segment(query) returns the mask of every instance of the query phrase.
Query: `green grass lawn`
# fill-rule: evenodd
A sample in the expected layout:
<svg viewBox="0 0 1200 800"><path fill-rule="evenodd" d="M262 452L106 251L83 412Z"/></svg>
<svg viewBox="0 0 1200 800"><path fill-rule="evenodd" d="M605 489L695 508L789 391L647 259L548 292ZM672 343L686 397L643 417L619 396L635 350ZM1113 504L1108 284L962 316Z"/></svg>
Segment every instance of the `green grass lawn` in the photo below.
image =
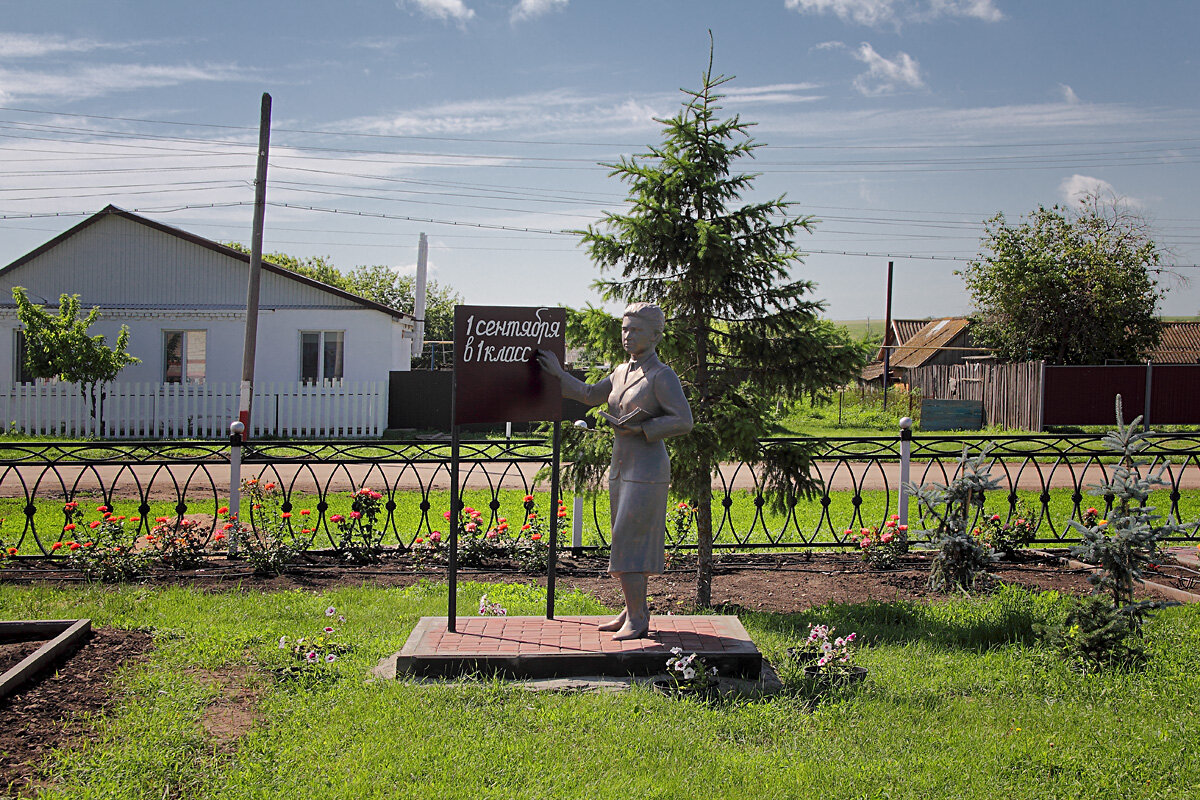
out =
<svg viewBox="0 0 1200 800"><path fill-rule="evenodd" d="M858 660L872 671L860 689L812 703L793 690L773 699L706 706L637 690L616 694L532 694L495 680L455 686L365 681L370 666L400 647L419 616L445 613L444 587L427 584L403 590L360 587L321 593L211 593L179 588L87 587L73 590L0 585L0 618L90 616L96 625L150 629L157 643L148 665L125 668L118 678L117 700L87 740L48 759L46 798L551 798L796 798L1185 798L1200 794L1200 672L1200 607L1163 610L1145 629L1152 656L1144 671L1080 675L1056 661L1031 634L1033 623L1056 616L1059 598L1010 589L989 597L925 605L893 603L825 607L796 614L747 614L741 620L765 654L776 664L812 621L826 622L865 641ZM260 687L259 721L238 741L219 747L204 734L200 717L219 692L211 674L273 664L281 657L277 639L319 631L330 604L348 618L338 634L356 648L335 664L337 680L306 691L251 671ZM515 613L539 614L545 597L533 588L464 585L458 607L470 609L484 590ZM580 594L560 595L560 613L599 613L596 602ZM799 684L785 671L789 691Z"/></svg>

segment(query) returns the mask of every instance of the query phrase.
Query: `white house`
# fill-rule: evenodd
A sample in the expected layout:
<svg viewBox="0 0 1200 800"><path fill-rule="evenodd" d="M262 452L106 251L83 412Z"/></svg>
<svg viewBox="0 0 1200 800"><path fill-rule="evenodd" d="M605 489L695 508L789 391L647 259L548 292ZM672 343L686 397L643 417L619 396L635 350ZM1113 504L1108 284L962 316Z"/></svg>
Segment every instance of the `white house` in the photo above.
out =
<svg viewBox="0 0 1200 800"><path fill-rule="evenodd" d="M20 354L24 338L12 296L12 287L23 286L32 300L55 310L61 293L79 294L84 311L98 306L102 314L91 330L113 342L122 324L130 329L129 352L142 360L120 372L117 383L155 385L159 394L192 386L237 385L241 378L250 256L202 237L110 206L0 270L0 395L15 392L27 379ZM408 371L415 329L412 316L266 262L262 270L254 382L258 386L288 387L289 394L303 393L303 387L344 386L369 382L383 385L382 416L386 420L386 387L390 371ZM265 430L288 428L292 420L276 419ZM255 419L265 425L267 409ZM227 419L227 407L213 413Z"/></svg>

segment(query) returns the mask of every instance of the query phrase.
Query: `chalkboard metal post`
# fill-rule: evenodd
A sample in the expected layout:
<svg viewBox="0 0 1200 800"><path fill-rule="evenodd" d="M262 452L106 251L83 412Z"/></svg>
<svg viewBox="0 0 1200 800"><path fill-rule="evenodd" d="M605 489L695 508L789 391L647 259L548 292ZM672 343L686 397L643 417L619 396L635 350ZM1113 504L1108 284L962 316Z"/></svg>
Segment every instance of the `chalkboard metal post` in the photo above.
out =
<svg viewBox="0 0 1200 800"><path fill-rule="evenodd" d="M456 362L452 387L451 410L451 457L450 480L450 515L448 569L448 606L447 629L451 633L456 632L457 600L457 556L460 514L459 491L460 431L457 421L454 403L454 396L457 391L457 364Z"/></svg>
<svg viewBox="0 0 1200 800"><path fill-rule="evenodd" d="M556 567L558 534L560 524L558 511L560 496L560 480L559 471L561 456L561 421L555 420L553 426L550 510L551 509L549 550L547 564L547 604L546 619L554 619Z"/></svg>

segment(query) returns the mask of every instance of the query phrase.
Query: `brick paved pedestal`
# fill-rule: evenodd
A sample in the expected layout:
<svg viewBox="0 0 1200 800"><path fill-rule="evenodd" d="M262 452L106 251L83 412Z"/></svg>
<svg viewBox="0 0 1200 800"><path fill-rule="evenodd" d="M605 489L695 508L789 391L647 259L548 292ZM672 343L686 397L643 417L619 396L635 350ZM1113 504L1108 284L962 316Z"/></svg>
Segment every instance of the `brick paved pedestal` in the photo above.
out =
<svg viewBox="0 0 1200 800"><path fill-rule="evenodd" d="M644 676L663 672L673 647L700 654L710 666L716 666L721 675L754 680L759 677L763 664L761 655L736 616L653 616L649 638L614 642L611 633L599 631L596 626L608 618L599 616L565 617L549 620L542 617L461 617L456 620L457 632L448 633L446 617L423 617L396 658L396 672L425 676L453 676L476 672L518 678L546 678L591 675L620 676Z"/></svg>

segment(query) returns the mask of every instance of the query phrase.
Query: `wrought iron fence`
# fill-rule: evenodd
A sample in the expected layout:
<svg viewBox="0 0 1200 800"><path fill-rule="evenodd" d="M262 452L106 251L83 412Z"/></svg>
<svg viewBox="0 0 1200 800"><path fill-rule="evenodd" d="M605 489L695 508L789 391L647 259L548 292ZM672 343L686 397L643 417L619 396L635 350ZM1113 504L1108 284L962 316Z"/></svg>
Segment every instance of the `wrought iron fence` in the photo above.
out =
<svg viewBox="0 0 1200 800"><path fill-rule="evenodd" d="M219 532L230 495L230 442L199 442L8 442L0 450L0 542L28 554L47 554L66 537L64 504L77 501L89 513L93 503L123 518L130 543L150 532L160 520L195 519L208 539ZM282 512L307 511L303 524L286 522L303 546L316 550L336 545L333 515L347 513L353 491L368 486L384 495L380 522L387 545L406 550L417 538L448 527L444 515L449 509L449 445L448 441L253 442L242 448L242 474L279 487ZM763 490L762 471L749 463L723 465L714 479L715 547L790 549L855 546L860 528L878 526L898 510L900 443L898 436L811 440L814 473L824 487L810 498L792 498L777 509ZM984 509L1007 520L1023 515L1036 522L1037 543L1062 543L1076 539L1066 521L1081 518L1090 504L1107 513L1113 498L1089 496L1088 487L1105 481L1116 461L1097 436L913 437L911 475L915 483L945 483L954 476L964 445L974 453L987 446L1001 485ZM544 500L535 477L550 466L550 450L540 439L472 441L461 443L463 502L480 510L490 528L503 519L523 519L525 495ZM1142 456L1153 465L1168 459L1167 484L1149 503L1187 525L1179 540L1200 539L1200 434L1155 434ZM606 546L608 514L603 492L587 502L579 530L583 547ZM669 546L680 550L694 546L694 528L669 525ZM802 440L771 439L763 442L764 452ZM915 508L911 528L920 529L921 517Z"/></svg>

